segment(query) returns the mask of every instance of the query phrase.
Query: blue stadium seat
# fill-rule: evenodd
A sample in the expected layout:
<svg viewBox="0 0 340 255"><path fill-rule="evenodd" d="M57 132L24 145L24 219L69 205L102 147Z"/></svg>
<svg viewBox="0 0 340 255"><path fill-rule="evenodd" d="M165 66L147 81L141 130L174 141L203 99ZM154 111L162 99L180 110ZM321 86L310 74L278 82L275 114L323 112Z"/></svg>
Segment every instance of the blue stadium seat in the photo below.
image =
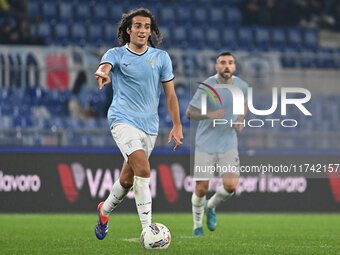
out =
<svg viewBox="0 0 340 255"><path fill-rule="evenodd" d="M217 50L222 48L222 42L221 33L218 28L213 27L208 29L207 28L206 35L206 39L207 47L209 47Z"/></svg>
<svg viewBox="0 0 340 255"><path fill-rule="evenodd" d="M199 72L199 67L198 69L199 64L197 58L198 57L194 54L185 54L187 55L183 55L182 58L184 75L197 75Z"/></svg>
<svg viewBox="0 0 340 255"><path fill-rule="evenodd" d="M172 6L173 5L165 5L167 6L162 6L159 11L160 15L160 17L159 21L161 25L164 25L171 26L175 24L176 17L175 10Z"/></svg>
<svg viewBox="0 0 340 255"><path fill-rule="evenodd" d="M291 28L287 29L287 41L288 47L292 48L301 49L303 45L302 34L300 29L298 28Z"/></svg>
<svg viewBox="0 0 340 255"><path fill-rule="evenodd" d="M55 3L46 1L47 2L43 2L42 7L44 20L46 21L53 22L53 23L57 20L58 16L57 11L57 7Z"/></svg>
<svg viewBox="0 0 340 255"><path fill-rule="evenodd" d="M271 47L275 49L284 49L286 46L286 39L284 31L282 28L273 28L271 32L271 36L272 40L271 43Z"/></svg>
<svg viewBox="0 0 340 255"><path fill-rule="evenodd" d="M157 22L160 18L158 12L160 6L162 6L161 2L160 1L156 4L146 5L144 6L144 5L140 3L138 7L144 7L148 9L149 9L155 18ZM129 6L128 8L127 6L128 10L130 10ZM175 8L174 6L171 8Z"/></svg>
<svg viewBox="0 0 340 255"><path fill-rule="evenodd" d="M101 117L105 117L106 115L105 97L105 95L104 94L97 91L96 93L92 93L90 96L89 103L90 107L94 112L96 116Z"/></svg>
<svg viewBox="0 0 340 255"><path fill-rule="evenodd" d="M227 21L229 26L238 26L242 24L242 15L238 8L234 7L228 7L226 11Z"/></svg>
<svg viewBox="0 0 340 255"><path fill-rule="evenodd" d="M210 25L220 27L224 26L226 23L225 16L224 12L222 8L218 8L214 7L209 9L210 17Z"/></svg>
<svg viewBox="0 0 340 255"><path fill-rule="evenodd" d="M85 46L87 37L86 25L82 23L73 23L71 29L72 36L72 40L73 44L80 46Z"/></svg>
<svg viewBox="0 0 340 255"><path fill-rule="evenodd" d="M109 136L103 135L94 135L89 138L89 145L92 146L104 147L107 146L107 142L108 138L110 138ZM112 138L109 140L113 140Z"/></svg>
<svg viewBox="0 0 340 255"><path fill-rule="evenodd" d="M188 43L187 42L187 30L182 26L177 26L173 28L172 34L174 47L184 48L187 47Z"/></svg>
<svg viewBox="0 0 340 255"><path fill-rule="evenodd" d="M159 28L163 36L162 46L166 48L171 47L172 44L171 39L170 29L168 27L164 26Z"/></svg>
<svg viewBox="0 0 340 255"><path fill-rule="evenodd" d="M73 7L72 3L68 2L61 2L58 4L59 14L59 20L63 22L72 22L73 20L73 16L74 10L73 12Z"/></svg>
<svg viewBox="0 0 340 255"><path fill-rule="evenodd" d="M104 131L109 129L109 124L107 118L101 118L97 121L99 122L99 126L98 129L100 130L104 130Z"/></svg>
<svg viewBox="0 0 340 255"><path fill-rule="evenodd" d="M101 24L99 23L91 23L88 27L88 42L94 46L101 46L103 43L105 39L103 36L103 28Z"/></svg>
<svg viewBox="0 0 340 255"><path fill-rule="evenodd" d="M28 9L29 17L33 18L41 16L41 12L40 5L38 2L34 1L30 1L28 4Z"/></svg>
<svg viewBox="0 0 340 255"><path fill-rule="evenodd" d="M105 42L109 45L114 45L112 44L116 43L117 26L114 24L110 23L106 23L104 29L104 38L103 38Z"/></svg>
<svg viewBox="0 0 340 255"><path fill-rule="evenodd" d="M246 49L248 50L252 48L253 46L253 36L252 29L248 27L242 27L238 29L239 41L239 47L243 48L241 49Z"/></svg>
<svg viewBox="0 0 340 255"><path fill-rule="evenodd" d="M101 3L96 3L93 7L92 9L93 13L93 17L92 17L94 22L102 22L107 20L108 18L107 8L105 4Z"/></svg>
<svg viewBox="0 0 340 255"><path fill-rule="evenodd" d="M317 66L317 61L315 51L306 49L305 49L301 51L300 56L300 66L304 68L316 68Z"/></svg>
<svg viewBox="0 0 340 255"><path fill-rule="evenodd" d="M325 69L333 68L332 54L332 50L323 48L319 48L317 51L317 67L320 68L327 68Z"/></svg>
<svg viewBox="0 0 340 255"><path fill-rule="evenodd" d="M36 30L36 34L39 38L43 39L47 44L51 43L53 36L53 27L47 22L41 22L37 25Z"/></svg>
<svg viewBox="0 0 340 255"><path fill-rule="evenodd" d="M67 137L67 142L69 146L89 146L90 144L89 136L86 134L73 133L69 133L69 135Z"/></svg>
<svg viewBox="0 0 340 255"><path fill-rule="evenodd" d="M55 25L54 42L58 45L66 45L69 43L70 39L69 27L68 24L64 23L58 23Z"/></svg>
<svg viewBox="0 0 340 255"><path fill-rule="evenodd" d="M270 31L268 28L264 27L255 27L254 30L254 39L256 47L262 50L266 50L269 48L270 44Z"/></svg>
<svg viewBox="0 0 340 255"><path fill-rule="evenodd" d="M328 102L330 110L329 110L331 117L330 116L331 127L331 131L340 131L340 124L339 126L340 118L340 103L339 96L337 95L329 95L327 101ZM326 119L325 121L327 121Z"/></svg>
<svg viewBox="0 0 340 255"><path fill-rule="evenodd" d="M120 4L109 4L108 9L108 16L109 20L110 20L115 24L116 24L121 20L123 12L124 13L125 13L124 6Z"/></svg>
<svg viewBox="0 0 340 255"><path fill-rule="evenodd" d="M24 95L23 99L20 100L21 102L26 103L31 106L39 106L43 104L43 99L45 95L46 97L46 92L39 87L26 87L28 88L24 89Z"/></svg>
<svg viewBox="0 0 340 255"><path fill-rule="evenodd" d="M13 119L12 116L8 115L5 115L1 116L2 121L0 123L0 129L13 129L14 127Z"/></svg>
<svg viewBox="0 0 340 255"><path fill-rule="evenodd" d="M194 26L199 26L205 24L209 21L208 16L207 10L205 8L199 7L197 8L193 8L193 22Z"/></svg>
<svg viewBox="0 0 340 255"><path fill-rule="evenodd" d="M74 13L75 17L78 22L84 22L90 19L91 15L90 8L89 4L83 1L81 2L77 2L79 3L75 4Z"/></svg>
<svg viewBox="0 0 340 255"><path fill-rule="evenodd" d="M47 94L44 99L44 104L48 109L53 116L65 116L69 115L68 108L68 103L70 95L70 91L63 91L63 92L56 90L51 90L47 91Z"/></svg>
<svg viewBox="0 0 340 255"><path fill-rule="evenodd" d="M334 50L332 55L333 63L333 67L337 69L339 69L340 67L340 49L335 49L337 50Z"/></svg>
<svg viewBox="0 0 340 255"><path fill-rule="evenodd" d="M191 13L189 8L186 8L181 5L182 6L177 7L176 15L177 19L177 25L181 25L185 24L185 25L191 22Z"/></svg>
<svg viewBox="0 0 340 255"><path fill-rule="evenodd" d="M81 120L77 118L71 117L67 117L66 120L66 124L65 129L74 130L81 129L83 125L82 124L82 120Z"/></svg>
<svg viewBox="0 0 340 255"><path fill-rule="evenodd" d="M27 118L24 116L19 116L14 118L14 125L16 128L25 129L32 127L32 121L28 118Z"/></svg>
<svg viewBox="0 0 340 255"><path fill-rule="evenodd" d="M283 50L281 57L281 63L283 67L288 68L293 68L297 67L298 63L298 53L296 49L293 49L287 48Z"/></svg>
<svg viewBox="0 0 340 255"><path fill-rule="evenodd" d="M235 31L236 30L231 27L224 27L221 32L223 41L224 47L229 49L232 50L236 49L238 47L238 43L237 36Z"/></svg>
<svg viewBox="0 0 340 255"><path fill-rule="evenodd" d="M57 116L53 116L53 118L49 119L50 125L52 130L62 130L67 126L66 122L67 124L67 119L63 117L60 117L58 114Z"/></svg>
<svg viewBox="0 0 340 255"><path fill-rule="evenodd" d="M205 40L204 42L205 36L201 27L194 27L189 30L190 32L190 44L191 46L196 48L197 49L202 49L205 45Z"/></svg>
<svg viewBox="0 0 340 255"><path fill-rule="evenodd" d="M303 35L304 39L304 46L310 49L314 49L313 50L317 49L318 45L318 35L317 30L313 29L304 29Z"/></svg>
<svg viewBox="0 0 340 255"><path fill-rule="evenodd" d="M72 45L81 46L85 46L87 37L86 25L85 25L81 23L75 23L71 25L71 34L70 36L71 40L70 40Z"/></svg>

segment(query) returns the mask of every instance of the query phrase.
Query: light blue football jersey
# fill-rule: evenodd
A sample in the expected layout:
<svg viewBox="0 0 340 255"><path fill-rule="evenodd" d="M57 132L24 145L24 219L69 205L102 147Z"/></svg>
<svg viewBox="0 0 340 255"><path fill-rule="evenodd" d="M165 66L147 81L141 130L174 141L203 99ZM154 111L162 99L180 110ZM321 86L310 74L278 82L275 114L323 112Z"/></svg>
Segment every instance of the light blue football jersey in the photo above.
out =
<svg viewBox="0 0 340 255"><path fill-rule="evenodd" d="M162 89L161 82L171 81L174 77L171 60L167 52L150 47L144 53L139 55L133 52L126 46L113 48L107 51L102 58L100 64L108 63L112 65L111 73L113 93L113 98L112 103L108 111L108 120L111 128L117 123L126 123L138 128L151 135L157 135L159 124L158 107L161 90Z"/></svg>
<svg viewBox="0 0 340 255"><path fill-rule="evenodd" d="M221 105L216 95L211 90L211 93L215 98L217 104L215 104L212 98L208 95L207 96L207 112L211 112L220 109L226 109L226 115L221 119L225 119L229 122L226 124L221 124L213 126L213 119L208 119L200 120L197 129L195 141L195 150L207 153L223 153L232 149L237 149L238 145L236 132L234 128L230 126L230 119L234 122L238 119L238 115L233 115L233 100L231 92L226 88L216 88L216 84L218 84L217 75L213 75L203 82L213 87L220 96L223 105ZM244 96L244 102L247 103L247 96L248 84L237 76L233 76L233 80L232 85L241 89ZM208 94L204 91L198 88L189 104L201 110L201 98L202 94ZM199 87L210 91L207 87L200 85Z"/></svg>

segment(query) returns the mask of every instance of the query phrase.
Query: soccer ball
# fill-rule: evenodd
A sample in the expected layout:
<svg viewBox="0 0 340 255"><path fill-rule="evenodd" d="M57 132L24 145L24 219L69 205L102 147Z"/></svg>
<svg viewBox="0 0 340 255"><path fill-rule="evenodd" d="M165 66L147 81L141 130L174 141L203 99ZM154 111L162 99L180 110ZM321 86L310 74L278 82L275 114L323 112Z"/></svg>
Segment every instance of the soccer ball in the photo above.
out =
<svg viewBox="0 0 340 255"><path fill-rule="evenodd" d="M164 225L159 223L152 223L143 229L141 235L140 239L142 246L146 249L167 249L169 246L171 241L171 237L169 229Z"/></svg>

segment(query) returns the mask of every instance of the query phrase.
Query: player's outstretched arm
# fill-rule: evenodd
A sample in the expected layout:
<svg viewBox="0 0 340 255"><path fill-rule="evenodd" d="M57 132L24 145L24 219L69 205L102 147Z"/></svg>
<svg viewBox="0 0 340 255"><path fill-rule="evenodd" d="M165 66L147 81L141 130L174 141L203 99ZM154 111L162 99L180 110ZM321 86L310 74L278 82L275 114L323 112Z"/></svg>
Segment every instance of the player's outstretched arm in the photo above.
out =
<svg viewBox="0 0 340 255"><path fill-rule="evenodd" d="M174 87L174 81L171 81L163 83L164 92L165 92L167 108L170 115L173 123L173 127L169 135L168 143L170 143L172 139L173 138L176 143L174 150L176 150L182 143L183 137L182 126L180 120L179 107L177 98Z"/></svg>
<svg viewBox="0 0 340 255"><path fill-rule="evenodd" d="M109 74L110 71L112 67L111 64L105 63L101 65L100 65L95 73L95 77L98 83L100 91L105 85L106 85L110 83L111 81Z"/></svg>
<svg viewBox="0 0 340 255"><path fill-rule="evenodd" d="M213 119L221 119L225 117L226 111L225 109L220 109L212 112L208 112L206 115L202 115L201 112L201 110L189 104L189 105L186 111L186 117L189 119L196 120Z"/></svg>

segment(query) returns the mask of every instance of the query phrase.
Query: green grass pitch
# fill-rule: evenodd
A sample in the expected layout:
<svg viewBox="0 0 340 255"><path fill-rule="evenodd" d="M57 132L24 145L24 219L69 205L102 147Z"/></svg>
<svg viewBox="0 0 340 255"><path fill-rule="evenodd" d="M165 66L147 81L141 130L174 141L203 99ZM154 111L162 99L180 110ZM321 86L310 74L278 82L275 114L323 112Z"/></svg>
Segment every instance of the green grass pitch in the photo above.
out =
<svg viewBox="0 0 340 255"><path fill-rule="evenodd" d="M191 236L192 226L192 214L154 214L153 221L162 223L169 227L172 235L171 245L168 250L158 251L145 250L139 243L141 228L137 214L113 214L110 218L108 236L102 241L97 240L94 233L94 227L97 220L97 214L0 214L0 254L20 255L27 254L132 254L243 254L340 254L340 214L229 214L217 213L218 226L214 232L210 232L204 224L205 237L195 237Z"/></svg>

